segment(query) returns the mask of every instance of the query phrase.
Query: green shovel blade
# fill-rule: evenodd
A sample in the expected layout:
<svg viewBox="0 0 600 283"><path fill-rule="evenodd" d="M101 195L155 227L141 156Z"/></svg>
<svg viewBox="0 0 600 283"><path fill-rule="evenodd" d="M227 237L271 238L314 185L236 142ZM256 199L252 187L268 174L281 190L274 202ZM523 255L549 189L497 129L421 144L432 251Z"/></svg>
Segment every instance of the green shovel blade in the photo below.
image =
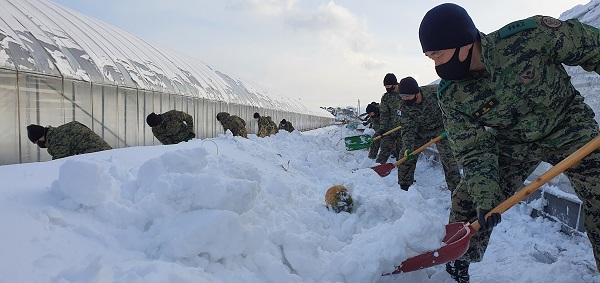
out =
<svg viewBox="0 0 600 283"><path fill-rule="evenodd" d="M371 135L358 135L360 136L356 136L346 137L345 140L346 149L349 151L362 149L367 148L371 146L373 142L373 139Z"/></svg>

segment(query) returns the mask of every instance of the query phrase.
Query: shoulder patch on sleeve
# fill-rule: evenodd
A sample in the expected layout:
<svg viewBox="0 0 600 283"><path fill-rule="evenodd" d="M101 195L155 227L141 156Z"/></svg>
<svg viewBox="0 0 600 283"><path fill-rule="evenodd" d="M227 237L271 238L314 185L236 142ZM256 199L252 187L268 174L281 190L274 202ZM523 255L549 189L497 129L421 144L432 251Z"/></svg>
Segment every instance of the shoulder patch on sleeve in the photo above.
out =
<svg viewBox="0 0 600 283"><path fill-rule="evenodd" d="M516 33L520 32L524 30L537 28L537 25L534 19L529 18L527 19L521 20L513 22L505 26L499 30L499 34L500 38L505 38Z"/></svg>
<svg viewBox="0 0 600 283"><path fill-rule="evenodd" d="M546 16L542 18L542 22L546 27L553 28L557 28L561 26L562 25L562 21L559 20L552 17Z"/></svg>
<svg viewBox="0 0 600 283"><path fill-rule="evenodd" d="M438 85L437 94L437 99L440 100L440 96L443 91L450 86L453 82L452 80L447 80L441 79L441 80Z"/></svg>

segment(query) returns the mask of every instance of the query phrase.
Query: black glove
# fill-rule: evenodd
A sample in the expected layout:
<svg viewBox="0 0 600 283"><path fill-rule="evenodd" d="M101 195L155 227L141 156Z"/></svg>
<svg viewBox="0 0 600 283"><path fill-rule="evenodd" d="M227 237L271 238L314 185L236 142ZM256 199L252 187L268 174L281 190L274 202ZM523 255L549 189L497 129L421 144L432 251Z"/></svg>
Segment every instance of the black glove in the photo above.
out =
<svg viewBox="0 0 600 283"><path fill-rule="evenodd" d="M501 214L496 212L492 213L491 215L484 219L485 215L489 212L489 210L481 209L478 212L477 216L478 222L481 227L480 232L490 231L498 224L501 222Z"/></svg>
<svg viewBox="0 0 600 283"><path fill-rule="evenodd" d="M366 121L361 124L364 126L365 126L369 124L369 123L370 122Z"/></svg>

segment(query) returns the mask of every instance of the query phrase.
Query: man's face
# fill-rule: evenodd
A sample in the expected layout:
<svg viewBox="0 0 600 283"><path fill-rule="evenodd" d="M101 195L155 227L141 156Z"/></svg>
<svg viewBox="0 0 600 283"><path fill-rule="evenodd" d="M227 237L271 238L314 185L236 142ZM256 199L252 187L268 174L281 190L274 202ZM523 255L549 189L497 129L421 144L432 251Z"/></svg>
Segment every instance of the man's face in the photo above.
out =
<svg viewBox="0 0 600 283"><path fill-rule="evenodd" d="M384 85L384 88L385 86L387 92L390 93L395 92L395 86L397 85Z"/></svg>
<svg viewBox="0 0 600 283"><path fill-rule="evenodd" d="M425 55L434 61L435 65L435 69L439 77L446 80L459 80L464 78L472 68L473 62L473 51L474 43L469 44L459 48L430 51L425 52Z"/></svg>
<svg viewBox="0 0 600 283"><path fill-rule="evenodd" d="M43 136L35 142L33 143L39 146L37 147L43 148L47 148L47 146L46 141L44 136Z"/></svg>
<svg viewBox="0 0 600 283"><path fill-rule="evenodd" d="M375 113L374 112L370 112L367 114L371 117L375 116Z"/></svg>
<svg viewBox="0 0 600 283"><path fill-rule="evenodd" d="M438 66L446 63L451 59L454 54L456 50L456 48L450 48L452 49L447 49L435 51L429 51L425 52L425 55L431 59L434 60L435 66Z"/></svg>
<svg viewBox="0 0 600 283"><path fill-rule="evenodd" d="M428 51L423 54L428 57L434 61L436 67L444 64L450 61L457 49L457 48L453 48L449 49L446 49L434 51ZM472 42L470 44L463 46L458 49L459 51L458 57L459 61L463 62L467 58L469 54L469 50L474 46Z"/></svg>
<svg viewBox="0 0 600 283"><path fill-rule="evenodd" d="M401 99L404 100L413 100L416 96L416 94L410 95L408 95L404 94L406 95L401 95Z"/></svg>

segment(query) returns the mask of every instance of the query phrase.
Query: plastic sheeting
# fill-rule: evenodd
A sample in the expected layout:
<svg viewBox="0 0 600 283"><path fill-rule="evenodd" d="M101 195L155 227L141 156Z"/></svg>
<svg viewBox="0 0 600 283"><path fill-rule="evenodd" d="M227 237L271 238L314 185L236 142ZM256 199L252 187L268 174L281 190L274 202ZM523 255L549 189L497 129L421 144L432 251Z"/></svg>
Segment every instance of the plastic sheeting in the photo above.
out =
<svg viewBox="0 0 600 283"><path fill-rule="evenodd" d="M325 117L332 117L327 111L316 107L308 107L279 93L269 92L247 81L232 77L195 59L172 50L150 45L137 37L122 30L48 1L38 0L0 0L0 67L19 71L30 72L101 84L106 84L135 89L179 95L223 102Z"/></svg>
<svg viewBox="0 0 600 283"><path fill-rule="evenodd" d="M0 134L0 165L50 160L51 156L28 140L25 126L32 124L56 127L71 121L78 121L89 127L114 148L159 144L144 120L150 112L161 113L174 109L186 112L193 116L196 137L204 139L223 133L223 128L216 119L217 112L225 111L245 119L248 133L256 133L257 127L252 114L270 115L277 124L282 118L291 121L298 130L314 129L333 123L334 117L326 110L308 107L298 102L265 90L249 82L234 78L197 60L174 51L155 47L126 32L47 1L37 0L0 0Z"/></svg>

